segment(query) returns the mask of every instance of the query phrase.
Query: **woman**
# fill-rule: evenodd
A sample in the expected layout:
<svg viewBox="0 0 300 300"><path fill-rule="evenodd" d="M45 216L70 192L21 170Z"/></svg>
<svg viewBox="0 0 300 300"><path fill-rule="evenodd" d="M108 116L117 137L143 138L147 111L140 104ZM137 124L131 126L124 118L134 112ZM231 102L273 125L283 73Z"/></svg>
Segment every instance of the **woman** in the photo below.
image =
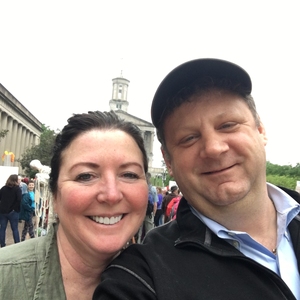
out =
<svg viewBox="0 0 300 300"><path fill-rule="evenodd" d="M20 207L22 192L19 186L18 175L14 174L9 176L6 182L5 186L2 187L0 191L0 244L2 248L6 246L6 231L8 220L12 230L14 241L15 243L19 243L20 239L18 227Z"/></svg>
<svg viewBox="0 0 300 300"><path fill-rule="evenodd" d="M51 228L46 236L28 240L16 246L11 246L10 251L0 251L0 299L26 299L25 294L30 299L91 299L94 291L100 280L100 274L108 264L120 251L137 231L144 217L147 203L148 189L145 174L148 168L147 159L142 137L139 130L135 125L120 119L112 112L90 112L86 114L77 114L69 119L68 123L57 137L51 162L50 185L54 200L54 211L58 218L57 224ZM13 282L18 282L18 288L12 288ZM15 264L7 264L13 260Z"/></svg>

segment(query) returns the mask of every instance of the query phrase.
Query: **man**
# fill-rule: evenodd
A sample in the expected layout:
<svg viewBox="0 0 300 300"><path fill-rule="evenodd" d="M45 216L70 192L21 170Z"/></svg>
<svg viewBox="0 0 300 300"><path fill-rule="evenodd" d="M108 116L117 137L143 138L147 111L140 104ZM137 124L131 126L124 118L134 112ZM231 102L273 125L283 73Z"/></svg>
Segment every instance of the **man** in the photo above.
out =
<svg viewBox="0 0 300 300"><path fill-rule="evenodd" d="M150 230L154 228L154 217L156 213L157 208L158 198L157 194L156 187L152 186L151 181L151 174L148 172L146 175L148 185L149 193L149 197L152 198L147 201L151 201L153 206L151 207L153 207L151 212L146 212L146 214L143 222L139 229L137 236L137 243L141 243L144 237Z"/></svg>
<svg viewBox="0 0 300 300"><path fill-rule="evenodd" d="M95 293L95 299L189 299L210 299L214 300L233 299L296 299L300 300L300 280L299 276L300 254L300 231L299 204L283 190L266 182L266 168L265 147L267 140L265 129L257 113L251 94L251 79L245 70L230 62L214 59L199 59L182 64L169 73L159 86L152 103L152 120L157 129L157 135L162 145L162 152L170 174L174 177L183 195L178 207L176 220L153 230L147 235L143 245L132 246L122 253L102 275L102 281ZM299 194L294 191L290 194L299 200Z"/></svg>

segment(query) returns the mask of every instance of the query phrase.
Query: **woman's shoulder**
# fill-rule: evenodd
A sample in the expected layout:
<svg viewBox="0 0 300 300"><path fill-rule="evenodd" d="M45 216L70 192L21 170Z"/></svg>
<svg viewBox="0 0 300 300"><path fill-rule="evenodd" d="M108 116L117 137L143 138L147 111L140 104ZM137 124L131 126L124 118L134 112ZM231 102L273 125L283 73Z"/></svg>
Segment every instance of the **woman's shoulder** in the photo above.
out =
<svg viewBox="0 0 300 300"><path fill-rule="evenodd" d="M16 193L18 193L22 194L22 190L21 189L18 185L15 185L11 187L12 188L10 189Z"/></svg>
<svg viewBox="0 0 300 300"><path fill-rule="evenodd" d="M12 245L0 249L0 272L1 276L0 293L0 299L22 299L22 295L29 299L66 299L65 297L59 265L59 257L57 249L57 245L55 235L48 232L46 236L31 239ZM57 295L52 297L52 293ZM56 297L58 294L63 296ZM17 286L17 288L11 288Z"/></svg>
<svg viewBox="0 0 300 300"><path fill-rule="evenodd" d="M30 261L31 262L37 259L38 255L37 254L37 249L39 249L41 245L39 244L43 241L39 239L41 238L35 238L11 245L5 247L0 249L0 269L5 265L12 264L16 265L26 263Z"/></svg>
<svg viewBox="0 0 300 300"><path fill-rule="evenodd" d="M56 240L54 236L55 232L52 225L46 236L38 237L34 238L21 242L11 245L5 247L0 249L0 270L3 265L12 264L23 264L23 263L43 261L51 244Z"/></svg>

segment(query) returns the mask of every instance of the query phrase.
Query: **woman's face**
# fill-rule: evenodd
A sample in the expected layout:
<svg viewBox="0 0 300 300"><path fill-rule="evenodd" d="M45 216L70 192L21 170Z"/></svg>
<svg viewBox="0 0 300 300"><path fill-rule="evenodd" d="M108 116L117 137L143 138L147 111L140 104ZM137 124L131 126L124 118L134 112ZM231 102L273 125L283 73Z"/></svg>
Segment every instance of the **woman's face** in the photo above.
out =
<svg viewBox="0 0 300 300"><path fill-rule="evenodd" d="M79 136L63 151L58 182L58 191L54 201L54 209L59 218L58 235L60 239L60 244L65 243L67 247L71 247L80 255L99 257L99 254L110 256L116 254L136 233L145 216L148 193L142 154L133 138L125 132L118 130L92 130Z"/></svg>

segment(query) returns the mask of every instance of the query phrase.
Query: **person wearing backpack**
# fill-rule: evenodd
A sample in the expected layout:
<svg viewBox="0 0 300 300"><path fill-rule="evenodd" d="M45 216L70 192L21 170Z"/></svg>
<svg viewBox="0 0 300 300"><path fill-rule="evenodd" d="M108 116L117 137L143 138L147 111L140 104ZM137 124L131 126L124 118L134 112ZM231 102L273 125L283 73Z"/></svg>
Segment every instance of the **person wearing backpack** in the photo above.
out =
<svg viewBox="0 0 300 300"><path fill-rule="evenodd" d="M167 207L166 212L167 221L173 220L176 219L176 215L177 209L178 206L182 196L181 195L177 195L179 196L173 198L169 203Z"/></svg>
<svg viewBox="0 0 300 300"><path fill-rule="evenodd" d="M151 175L149 172L146 174L148 186L148 203L145 217L143 222L139 229L137 236L137 243L141 243L144 237L147 233L149 231L154 228L154 218L157 208L158 198L157 194L156 187L151 185L150 178L151 180Z"/></svg>
<svg viewBox="0 0 300 300"><path fill-rule="evenodd" d="M168 205L172 199L178 196L179 195L179 191L178 186L175 185L171 187L170 192L171 193L166 194L164 198L163 197L162 205L162 209L164 216L164 223L167 223L169 220L169 218L167 214L167 209Z"/></svg>

